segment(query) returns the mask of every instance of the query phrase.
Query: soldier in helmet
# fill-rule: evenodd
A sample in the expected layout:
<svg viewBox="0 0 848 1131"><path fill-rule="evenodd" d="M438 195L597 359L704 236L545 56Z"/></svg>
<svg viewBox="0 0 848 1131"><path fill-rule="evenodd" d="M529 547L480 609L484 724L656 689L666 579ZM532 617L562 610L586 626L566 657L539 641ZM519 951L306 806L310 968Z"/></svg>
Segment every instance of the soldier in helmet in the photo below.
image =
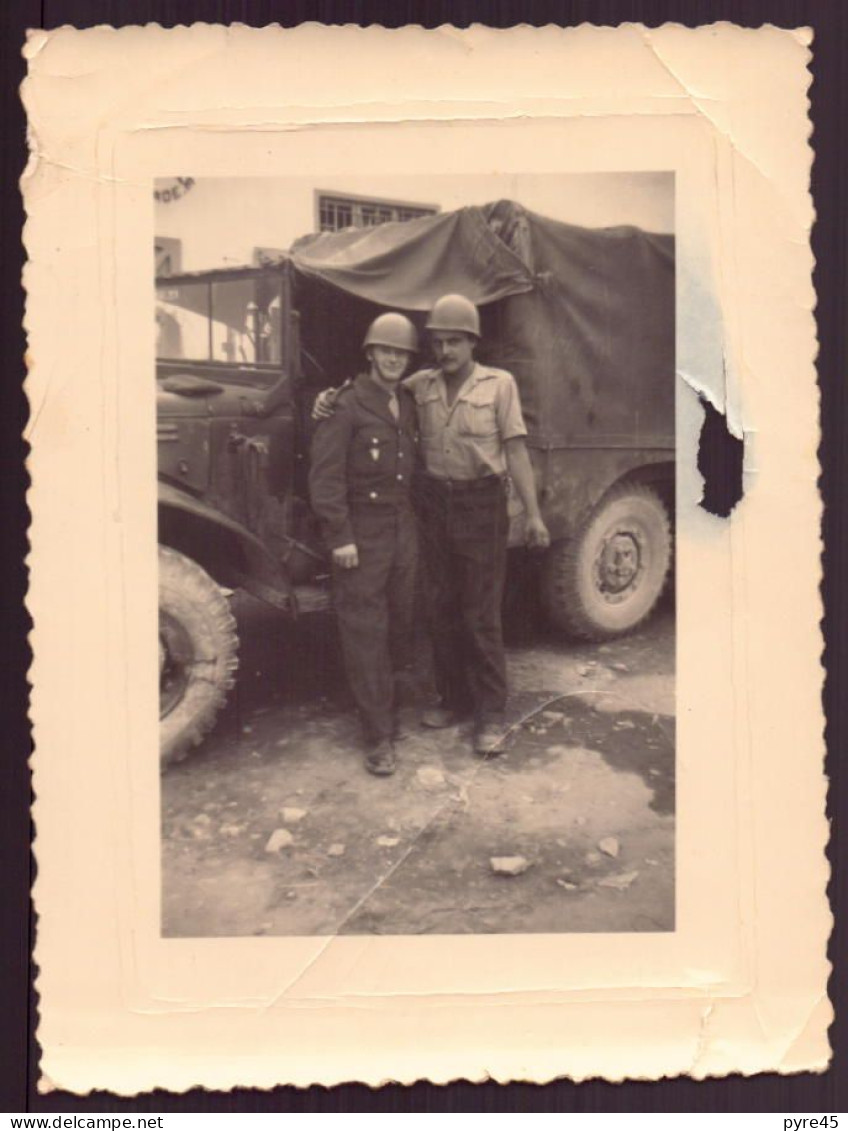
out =
<svg viewBox="0 0 848 1131"><path fill-rule="evenodd" d="M480 337L479 311L464 295L448 294L434 303L427 324L437 366L413 373L403 383L414 395L420 442L420 474L416 494L426 578L439 705L423 714L422 723L433 728L447 727L471 714L475 722L474 746L479 754L494 753L503 737L503 717L507 696L506 669L501 622L508 531L507 480L514 486L525 512L525 540L530 547L544 548L551 542L539 509L517 387L511 373L476 362L473 352ZM332 411L335 394L328 392L316 401L315 415L320 418Z"/></svg>
<svg viewBox="0 0 848 1131"><path fill-rule="evenodd" d="M416 415L411 394L399 384L418 345L414 326L403 314L387 313L374 319L363 342L370 369L342 388L333 414L319 425L313 437L309 483L312 506L321 523L333 564L334 596L347 675L361 717L367 745L366 768L376 775L389 775L395 771L396 677L409 666L418 533L409 493L416 454Z"/></svg>
<svg viewBox="0 0 848 1131"><path fill-rule="evenodd" d="M432 727L445 727L470 714L475 720L474 748L483 755L495 751L503 736L503 717L507 696L506 668L501 622L508 534L507 479L516 491L525 511L525 538L529 547L546 547L550 540L538 506L533 473L525 442L526 431L516 384L510 372L476 362L473 354L481 333L478 308L463 295L448 294L436 301L426 322L437 366L414 373L405 383L415 397L424 474L419 478L418 505L422 551L426 574L439 706L425 713L421 722Z"/></svg>

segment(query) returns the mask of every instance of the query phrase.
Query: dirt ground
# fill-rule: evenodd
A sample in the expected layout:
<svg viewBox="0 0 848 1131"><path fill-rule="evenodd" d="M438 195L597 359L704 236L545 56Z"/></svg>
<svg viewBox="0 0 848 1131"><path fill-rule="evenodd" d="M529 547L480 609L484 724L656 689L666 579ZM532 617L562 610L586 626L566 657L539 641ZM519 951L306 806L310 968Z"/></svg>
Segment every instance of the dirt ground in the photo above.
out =
<svg viewBox="0 0 848 1131"><path fill-rule="evenodd" d="M242 637L240 680L213 733L185 761L165 772L162 781L163 888L162 933L172 937L283 935L666 931L674 929L674 614L668 603L639 632L611 644L577 646L560 641L523 608L512 608L508 622L511 727L501 755L482 760L471 752L468 727L432 732L417 726L417 706L404 708L397 774L375 779L363 767L357 725L346 696L331 617L319 614L293 625L265 606L240 596L233 599ZM517 874L496 873L491 860L510 857Z"/></svg>

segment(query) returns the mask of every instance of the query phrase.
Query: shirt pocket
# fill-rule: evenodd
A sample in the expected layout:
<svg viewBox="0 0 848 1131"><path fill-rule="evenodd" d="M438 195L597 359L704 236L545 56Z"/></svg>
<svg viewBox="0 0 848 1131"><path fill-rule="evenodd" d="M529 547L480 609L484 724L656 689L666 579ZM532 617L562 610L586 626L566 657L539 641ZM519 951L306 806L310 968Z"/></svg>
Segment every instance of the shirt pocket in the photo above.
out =
<svg viewBox="0 0 848 1131"><path fill-rule="evenodd" d="M494 390L483 389L475 391L469 398L462 401L457 407L457 429L462 434L480 439L493 438L499 433Z"/></svg>
<svg viewBox="0 0 848 1131"><path fill-rule="evenodd" d="M415 394L418 424L418 428L422 439L431 439L438 433L444 422L440 420L441 399L437 390L428 390Z"/></svg>

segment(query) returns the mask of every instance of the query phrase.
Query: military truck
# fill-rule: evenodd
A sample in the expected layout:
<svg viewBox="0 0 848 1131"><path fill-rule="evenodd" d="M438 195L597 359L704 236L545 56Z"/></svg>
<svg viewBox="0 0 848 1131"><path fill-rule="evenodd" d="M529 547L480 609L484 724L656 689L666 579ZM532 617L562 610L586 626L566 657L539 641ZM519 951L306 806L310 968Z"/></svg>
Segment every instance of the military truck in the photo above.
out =
<svg viewBox="0 0 848 1131"><path fill-rule="evenodd" d="M583 229L541 217L509 201L401 222L304 237L278 257L258 266L176 275L157 280L156 324L158 409L161 751L164 762L179 757L210 729L233 681L237 663L237 632L227 593L240 588L294 617L329 607L329 568L306 492L311 406L320 389L339 384L362 366L361 337L372 318L385 308L404 311L422 331L428 308L443 292L462 292L480 306L484 334L477 355L512 372L519 384L542 511L553 538L538 577L542 604L553 624L575 639L600 640L628 632L652 612L670 576L674 503L674 251L672 238L627 228ZM513 505L510 545L522 544L522 513Z"/></svg>

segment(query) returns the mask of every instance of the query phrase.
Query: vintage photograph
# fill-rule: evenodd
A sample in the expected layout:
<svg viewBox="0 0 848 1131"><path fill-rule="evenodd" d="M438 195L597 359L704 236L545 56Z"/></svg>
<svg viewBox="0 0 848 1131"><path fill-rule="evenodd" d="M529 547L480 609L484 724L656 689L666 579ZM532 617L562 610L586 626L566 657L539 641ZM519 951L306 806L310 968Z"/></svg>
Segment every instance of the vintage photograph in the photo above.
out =
<svg viewBox="0 0 848 1131"><path fill-rule="evenodd" d="M822 1071L829 1059L827 785L822 766L818 413L810 194L810 30L721 26L513 29L149 27L38 32L27 45L30 163L24 177L30 458L34 881L41 1087L83 1093L496 1080L546 1081ZM742 496L726 515L711 505L716 428L737 442Z"/></svg>
<svg viewBox="0 0 848 1131"><path fill-rule="evenodd" d="M162 931L165 937L670 931L674 929L675 616L673 599L675 286L672 173L351 179L169 178L155 185L160 681L162 788Z"/></svg>

